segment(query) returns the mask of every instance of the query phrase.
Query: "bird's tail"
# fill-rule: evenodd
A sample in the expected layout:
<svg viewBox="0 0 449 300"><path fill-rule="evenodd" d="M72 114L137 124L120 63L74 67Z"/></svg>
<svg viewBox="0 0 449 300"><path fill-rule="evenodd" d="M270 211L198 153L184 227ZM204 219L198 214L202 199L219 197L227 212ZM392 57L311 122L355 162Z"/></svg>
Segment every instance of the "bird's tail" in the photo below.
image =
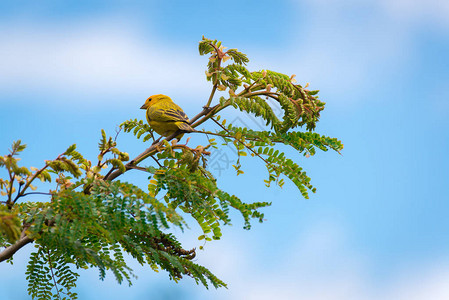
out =
<svg viewBox="0 0 449 300"><path fill-rule="evenodd" d="M195 132L196 130L191 127L188 123L183 122L179 122L177 125L177 127L181 130L185 132Z"/></svg>

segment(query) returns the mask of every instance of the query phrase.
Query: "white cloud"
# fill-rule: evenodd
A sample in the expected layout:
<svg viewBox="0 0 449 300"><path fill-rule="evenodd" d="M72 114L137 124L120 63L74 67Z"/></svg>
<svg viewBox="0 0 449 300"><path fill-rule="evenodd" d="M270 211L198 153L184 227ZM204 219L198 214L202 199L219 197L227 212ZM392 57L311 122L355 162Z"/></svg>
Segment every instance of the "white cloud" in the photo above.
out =
<svg viewBox="0 0 449 300"><path fill-rule="evenodd" d="M76 24L62 23L58 25L28 23L18 20L0 24L0 90L7 91L26 90L39 93L44 91L98 95L132 94L145 95L152 93L177 93L187 96L208 95L210 86L203 76L207 59L198 55L195 41L188 45L176 45L160 39L154 34L144 34L132 21L116 23L116 17L105 17L94 22L80 22ZM244 50L252 60L251 65L255 68L268 68L288 73L295 73L300 83L311 82L311 88L322 89L349 103L362 100L367 88L378 88L376 80L388 80L388 76L409 63L413 57L411 37L416 29L416 20L447 20L448 4L439 5L439 1L432 0L428 6L423 0L411 1L369 1L361 3L354 1L321 0L300 2L297 6L298 11L305 9L306 13L299 24L289 24L292 32L290 43L282 46L282 52L260 48Z"/></svg>
<svg viewBox="0 0 449 300"><path fill-rule="evenodd" d="M295 73L300 82L311 82L311 88L321 89L322 93L329 92L324 101L337 99L351 105L355 102L363 103L367 98L368 93L379 93L382 89L381 85L389 81L396 82L400 81L402 76L407 76L411 66L423 59L416 51L417 37L426 30L449 30L449 2L436 0L427 1L423 0L375 0L370 1L308 0L304 1L292 1L298 11L303 13L296 24L290 24L290 45L286 54L275 62L285 72ZM379 94L379 100L389 96ZM264 53L258 53L259 57L263 57Z"/></svg>
<svg viewBox="0 0 449 300"><path fill-rule="evenodd" d="M25 90L38 93L45 91L65 93L104 95L127 94L140 94L145 95L168 91L190 96L201 93L208 94L211 85L205 81L204 72L207 59L198 55L195 40L189 45L171 45L159 39L156 34L144 34L132 22L116 24L115 19L111 17L89 22L82 22L75 24L61 23L59 27L48 24L35 24L18 21L0 24L0 58L0 90L7 91ZM383 63L391 66L399 63L407 57L403 51L406 40L402 31L398 32L388 24L379 25L378 19L374 18L364 21L363 30L354 30L351 23L347 22L344 12L346 8L335 2L311 2L305 27L301 29L299 34L292 36L292 44L283 46L283 56L279 52L262 49L245 49L255 68L268 68L297 75L300 82L312 82L312 88L326 88L335 95L339 92L343 94L357 90L362 90L369 80L373 68ZM234 47L239 45L226 45Z"/></svg>
<svg viewBox="0 0 449 300"><path fill-rule="evenodd" d="M338 17L346 13L351 14L353 19L362 18L367 18L365 9L369 9L368 15L374 13L380 15L384 15L394 22L401 22L400 26L418 26L427 23L445 29L449 29L449 20L447 17L449 13L449 2L438 0L367 0L365 1L351 0L342 1L338 0L305 0L297 1L293 0L293 2L303 5L307 5L313 8L312 13L321 14L328 12L332 12L331 16ZM377 25L381 25L383 20L378 20ZM327 21L323 19L323 22Z"/></svg>
<svg viewBox="0 0 449 300"><path fill-rule="evenodd" d="M207 60L197 54L195 41L193 41L190 49L184 49L182 45L168 45L154 37L136 34L133 28L115 25L112 19L104 22L92 23L80 23L75 26L64 24L58 27L46 25L15 23L4 23L0 25L0 58L0 89L13 91L19 89L37 92L48 91L57 92L99 94L113 95L119 93L146 94L163 92L169 90L181 90L185 94L206 90L208 86L204 79L204 71Z"/></svg>
<svg viewBox="0 0 449 300"><path fill-rule="evenodd" d="M98 281L98 270L82 271L77 290L83 298L93 299L98 295L111 299L121 299L125 297L137 298L162 292L173 293L180 297L195 299L269 300L276 299L291 300L302 299L325 300L444 300L449 299L449 258L438 258L412 262L402 269L392 274L387 271L384 276L391 280L379 280L371 276L373 261L354 249L346 231L337 223L325 222L310 225L308 230L298 238L291 237L291 245L280 251L276 251L276 257L267 258L259 253L273 241L248 239L250 233L226 234L223 240L207 244L205 251L198 251L198 258L195 262L206 266L216 275L228 284L228 289L208 290L194 284L192 279L186 277L178 284L168 280L167 272L154 273L147 267L141 267L134 261L130 263L139 278L134 281L134 286L129 288L126 284L118 285L110 272L104 282ZM17 289L26 285L26 281L23 275L26 260L33 247L28 247L18 253L13 266L2 264L0 270L14 280L14 284L3 282L0 287L6 290L6 299L14 299L13 295L17 295ZM190 246L199 244L194 234L189 232L190 237L184 242ZM279 264L273 264L271 260L276 260ZM18 295L27 293L23 289ZM91 288L94 281L96 288Z"/></svg>
<svg viewBox="0 0 449 300"><path fill-rule="evenodd" d="M374 1L362 1L311 0L309 1L294 1L298 11L304 11L304 16L295 24L291 24L292 30L290 53L281 60L282 68L296 74L301 82L310 82L312 88L327 90L332 95L347 102L360 101L364 100L367 90L377 87L379 83L389 79L395 79L391 74L407 65L413 56L411 41L413 30L403 24L397 22L394 17L387 14L380 5Z"/></svg>
<svg viewBox="0 0 449 300"><path fill-rule="evenodd" d="M415 265L411 270L405 270L401 278L398 279L388 293L386 298L382 299L393 300L420 300L429 299L442 300L449 299L449 261L444 261L431 266L422 266L418 269Z"/></svg>
<svg viewBox="0 0 449 300"><path fill-rule="evenodd" d="M449 21L448 17L449 13L449 1L433 0L396 0L392 1L384 0L377 3L392 17L402 22L406 22L410 26L418 26L424 23L430 24L444 30L449 30Z"/></svg>
<svg viewBox="0 0 449 300"><path fill-rule="evenodd" d="M208 291L201 294L205 298L242 300L301 299L328 300L373 300L377 299L392 300L424 300L428 299L439 300L449 299L449 259L436 260L431 263L416 262L394 274L386 274L386 278L392 278L387 282L373 278L370 266L373 262L369 258L354 250L344 231L338 224L325 223L320 225L312 226L309 232L302 237L292 241L291 246L276 254L276 261L282 258L280 264L273 267L267 267L272 262L267 262L257 255L258 251L263 245L253 243L239 238L228 241L228 245L222 243L217 247L210 248L200 255L207 257L199 263L215 266L213 271L229 284L229 290L221 290L214 292ZM235 249L246 249L241 251Z"/></svg>

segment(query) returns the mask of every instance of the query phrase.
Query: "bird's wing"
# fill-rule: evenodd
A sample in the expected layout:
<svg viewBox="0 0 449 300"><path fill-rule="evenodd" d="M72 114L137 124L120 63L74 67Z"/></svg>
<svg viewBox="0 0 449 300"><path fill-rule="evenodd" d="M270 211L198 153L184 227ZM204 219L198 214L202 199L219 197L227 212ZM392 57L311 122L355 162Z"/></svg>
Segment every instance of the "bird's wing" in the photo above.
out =
<svg viewBox="0 0 449 300"><path fill-rule="evenodd" d="M187 116L184 112L179 106L174 103L164 103L160 106L158 105L154 105L148 109L149 119L154 121L165 122L188 122L189 120Z"/></svg>

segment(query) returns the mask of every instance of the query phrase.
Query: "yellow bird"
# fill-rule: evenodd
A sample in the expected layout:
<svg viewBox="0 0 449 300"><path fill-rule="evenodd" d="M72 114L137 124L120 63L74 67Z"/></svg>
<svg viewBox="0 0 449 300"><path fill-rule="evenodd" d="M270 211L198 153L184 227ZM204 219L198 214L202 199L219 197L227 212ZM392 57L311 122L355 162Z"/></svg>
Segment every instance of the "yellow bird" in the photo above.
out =
<svg viewBox="0 0 449 300"><path fill-rule="evenodd" d="M186 132L191 132L195 131L189 124L189 120L185 112L166 95L159 94L148 97L140 109L146 109L146 119L151 128L157 133L162 136L169 136L179 130ZM176 137L179 139L184 135L182 133Z"/></svg>

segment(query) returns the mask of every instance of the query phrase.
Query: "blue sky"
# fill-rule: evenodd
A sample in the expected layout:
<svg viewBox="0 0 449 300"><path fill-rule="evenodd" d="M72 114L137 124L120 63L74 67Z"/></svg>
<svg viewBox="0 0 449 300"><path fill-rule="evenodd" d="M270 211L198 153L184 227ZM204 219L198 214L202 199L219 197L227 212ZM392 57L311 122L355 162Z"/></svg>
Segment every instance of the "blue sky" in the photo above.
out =
<svg viewBox="0 0 449 300"><path fill-rule="evenodd" d="M342 139L345 146L342 156L328 152L307 159L291 153L306 169L318 191L305 201L289 182L282 188L266 189L263 184L263 166L255 162L244 162L246 174L236 179L234 172L222 161L218 182L222 187L248 201L273 201L272 207L264 210L267 221L245 232L237 215L233 226L225 229L223 240L207 245L197 259L230 285L227 290L207 291L188 278L177 285L166 276L136 265L137 280L132 288L116 284L111 275L102 283L95 271L82 273L78 289L81 299L147 299L150 295L153 299L449 299L449 198L446 191L449 169L448 149L449 45L449 4L435 0L309 1L231 1L227 2L143 1L135 2L113 1L57 1L0 3L0 94L1 116L0 151L5 154L12 140L21 139L29 145L21 160L24 164L38 166L46 159L54 158L74 142L86 156L93 158L101 128L112 134L118 124L127 119L144 117L139 107L150 94L167 93L192 117L205 104L210 88L204 77L206 59L197 54L197 43L202 36L222 40L225 46L236 48L249 55L251 70L265 68L297 76L298 81L320 90L320 98L327 103L316 132ZM9 275L0 282L0 289L7 299L26 299L25 262L33 246L29 247L18 254L14 267L0 264L0 271ZM140 153L145 145L121 133L118 147L132 155ZM197 227L181 237L187 247L199 247ZM145 184L145 177L130 173L126 178ZM248 125L258 126L248 118ZM236 118L230 111L227 118ZM225 154L232 160L232 151Z"/></svg>

